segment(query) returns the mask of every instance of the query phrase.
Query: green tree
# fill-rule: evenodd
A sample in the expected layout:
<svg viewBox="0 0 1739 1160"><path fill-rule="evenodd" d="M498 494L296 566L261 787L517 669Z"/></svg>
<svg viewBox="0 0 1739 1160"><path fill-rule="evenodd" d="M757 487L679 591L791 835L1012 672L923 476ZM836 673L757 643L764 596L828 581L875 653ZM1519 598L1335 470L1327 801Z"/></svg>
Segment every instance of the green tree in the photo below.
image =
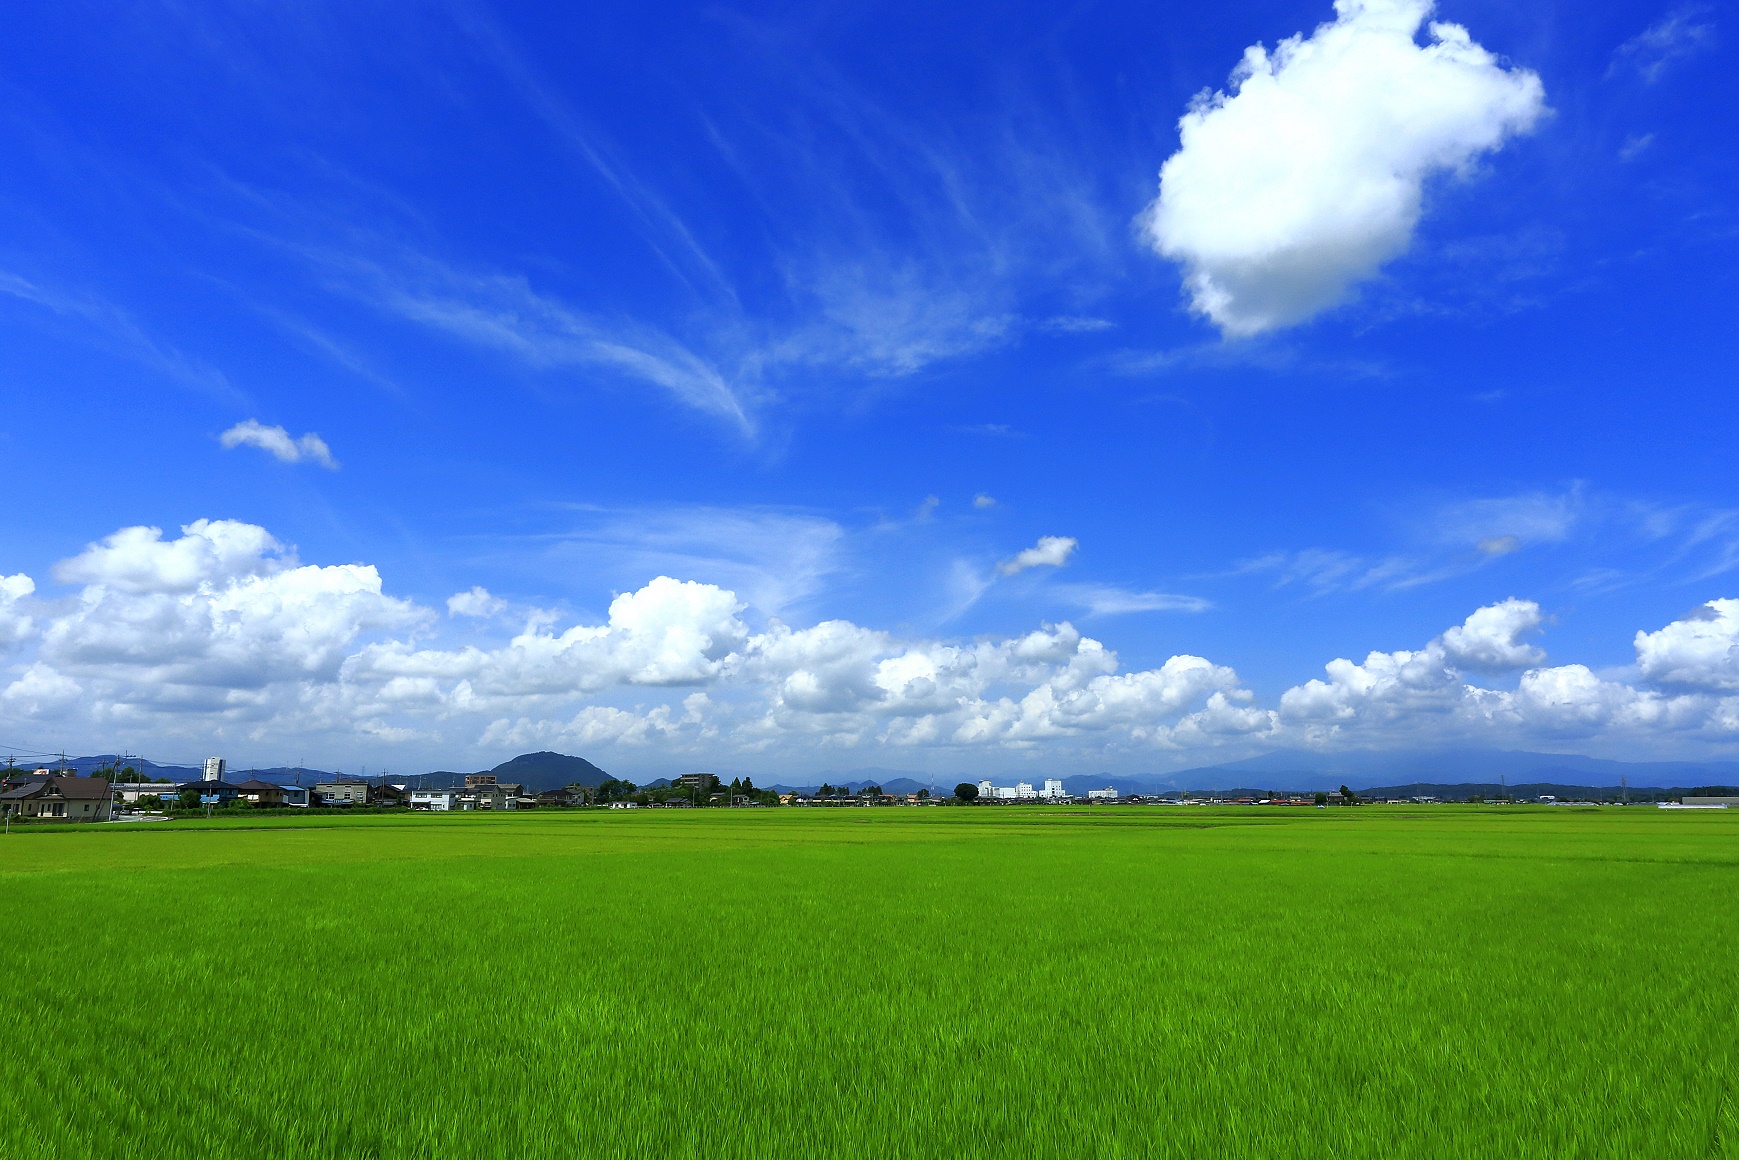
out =
<svg viewBox="0 0 1739 1160"><path fill-rule="evenodd" d="M917 795L920 800L927 800L930 796L930 791L927 789L920 789Z"/></svg>
<svg viewBox="0 0 1739 1160"><path fill-rule="evenodd" d="M1326 792L1322 791L1317 791L1314 796L1315 804L1319 806L1325 806L1328 802L1328 796Z"/></svg>
<svg viewBox="0 0 1739 1160"><path fill-rule="evenodd" d="M976 784L962 782L956 785L954 792L955 798L963 802L973 802L979 797L979 788Z"/></svg>
<svg viewBox="0 0 1739 1160"><path fill-rule="evenodd" d="M1344 804L1349 805L1353 805L1357 803L1358 799L1357 795L1344 784L1340 787L1339 792Z"/></svg>
<svg viewBox="0 0 1739 1160"><path fill-rule="evenodd" d="M632 782L609 777L596 788L596 800L606 803L619 800L624 800L636 793L638 787Z"/></svg>

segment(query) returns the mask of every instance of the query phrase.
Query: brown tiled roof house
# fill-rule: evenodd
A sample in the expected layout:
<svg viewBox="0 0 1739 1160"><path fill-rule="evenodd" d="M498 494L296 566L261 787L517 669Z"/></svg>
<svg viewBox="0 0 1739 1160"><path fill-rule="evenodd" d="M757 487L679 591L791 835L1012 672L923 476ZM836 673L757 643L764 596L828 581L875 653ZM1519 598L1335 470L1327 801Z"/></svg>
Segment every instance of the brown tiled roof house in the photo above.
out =
<svg viewBox="0 0 1739 1160"><path fill-rule="evenodd" d="M0 811L20 818L71 822L108 820L110 813L110 789L108 780L67 775L47 777L29 782L0 795Z"/></svg>

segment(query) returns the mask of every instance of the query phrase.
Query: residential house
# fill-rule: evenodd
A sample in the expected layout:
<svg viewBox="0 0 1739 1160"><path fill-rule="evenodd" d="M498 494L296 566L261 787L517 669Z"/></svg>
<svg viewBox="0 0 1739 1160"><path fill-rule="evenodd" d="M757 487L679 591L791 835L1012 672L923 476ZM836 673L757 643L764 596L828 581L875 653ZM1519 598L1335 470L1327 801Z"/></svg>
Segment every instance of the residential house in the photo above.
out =
<svg viewBox="0 0 1739 1160"><path fill-rule="evenodd" d="M196 794L199 804L203 806L223 806L240 796L240 791L235 784L219 781L202 780L187 782L174 787L171 792L176 796L188 792Z"/></svg>
<svg viewBox="0 0 1739 1160"><path fill-rule="evenodd" d="M462 791L452 788L439 788L437 789L415 789L410 791L409 804L411 809L438 812L446 812L460 809L459 800Z"/></svg>
<svg viewBox="0 0 1739 1160"><path fill-rule="evenodd" d="M346 807L368 805L372 799L374 787L368 782L355 779L340 779L333 781L318 783L313 787L313 800L318 804L324 806Z"/></svg>
<svg viewBox="0 0 1739 1160"><path fill-rule="evenodd" d="M562 788L547 790L537 795L536 804L548 806L583 806L589 803L593 795L593 787L571 784Z"/></svg>
<svg viewBox="0 0 1739 1160"><path fill-rule="evenodd" d="M21 770L9 766L4 777L0 779L0 792L12 790L26 784L53 776L69 774L65 769L57 771L42 766L32 771Z"/></svg>
<svg viewBox="0 0 1739 1160"><path fill-rule="evenodd" d="M497 783L491 775L487 782L480 781L469 785L459 793L458 808L464 810L513 810L518 808L524 785L513 783Z"/></svg>
<svg viewBox="0 0 1739 1160"><path fill-rule="evenodd" d="M279 807L285 805L285 795L283 787L258 779L251 780L235 784L240 796L254 805L265 807Z"/></svg>
<svg viewBox="0 0 1739 1160"><path fill-rule="evenodd" d="M0 810L9 815L51 821L82 822L109 820L111 795L109 782L103 779L69 776L48 777L31 781L0 794Z"/></svg>

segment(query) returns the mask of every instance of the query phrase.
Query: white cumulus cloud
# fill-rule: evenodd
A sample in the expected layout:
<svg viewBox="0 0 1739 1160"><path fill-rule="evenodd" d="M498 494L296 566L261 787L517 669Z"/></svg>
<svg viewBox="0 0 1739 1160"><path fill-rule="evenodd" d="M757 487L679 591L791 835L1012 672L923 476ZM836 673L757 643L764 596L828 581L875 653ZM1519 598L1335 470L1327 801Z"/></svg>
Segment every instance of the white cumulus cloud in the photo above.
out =
<svg viewBox="0 0 1739 1160"><path fill-rule="evenodd" d="M1644 677L1660 685L1709 690L1739 690L1739 599L1718 599L1707 602L1688 615L1652 633L1639 631L1634 640L1639 670Z"/></svg>
<svg viewBox="0 0 1739 1160"><path fill-rule="evenodd" d="M1488 671L1508 671L1535 665L1545 659L1544 651L1522 641L1523 637L1539 629L1542 619L1540 608L1536 602L1509 598L1502 602L1479 609L1467 617L1462 625L1450 628L1440 638L1445 653L1449 660L1464 667Z"/></svg>
<svg viewBox="0 0 1739 1160"><path fill-rule="evenodd" d="M0 642L22 646L0 685L0 735L110 738L118 731L177 748L225 739L272 746L297 737L330 747L416 744L427 754L538 748L647 754L650 761L738 758L798 764L825 750L921 749L1044 753L1049 760L1129 767L1188 750L1242 755L1267 747L1604 742L1658 750L1662 742L1730 749L1739 739L1739 599L1715 599L1662 628L1636 634L1636 674L1547 663L1533 639L1547 622L1538 604L1513 597L1481 607L1422 646L1331 661L1322 677L1288 688L1271 707L1260 702L1231 668L1190 652L1128 670L1111 648L1064 621L1017 635L956 640L904 635L836 619L793 628L719 585L660 576L613 598L604 617L564 627L548 612L481 644L444 644L432 637L448 629L435 611L389 594L372 564L308 565L262 527L230 520L197 520L171 539L154 527L123 528L57 565L52 575L78 591L44 600L26 574L0 576ZM448 612L492 612L498 600L480 586L452 597ZM1031 549L1052 566L1068 558L1074 541L1052 537ZM1149 593L1098 595L1144 608L1176 599ZM501 622L465 628L467 637Z"/></svg>
<svg viewBox="0 0 1739 1160"><path fill-rule="evenodd" d="M496 615L506 608L506 601L494 596L483 586L475 586L468 591L455 594L447 599L446 603L449 615L477 618L488 618Z"/></svg>
<svg viewBox="0 0 1739 1160"><path fill-rule="evenodd" d="M322 438L313 432L307 433L298 438L291 436L282 426L266 426L256 420L250 419L239 423L221 433L220 442L227 450L246 445L262 449L284 463L310 462L331 470L337 470L339 464Z"/></svg>
<svg viewBox="0 0 1739 1160"><path fill-rule="evenodd" d="M1079 544L1074 537L1045 536L1040 538L1034 546L1023 550L1013 557L998 564L997 569L1002 576L1010 576L1035 567L1063 567Z"/></svg>
<svg viewBox="0 0 1739 1160"><path fill-rule="evenodd" d="M34 620L19 607L22 601L34 593L35 585L31 577L22 572L8 576L0 575L0 646L10 645L23 640L30 635L34 627Z"/></svg>
<svg viewBox="0 0 1739 1160"><path fill-rule="evenodd" d="M1459 169L1534 125L1544 110L1543 86L1534 72L1505 66L1458 25L1433 22L1428 45L1418 44L1417 33L1433 7L1429 0L1335 0L1336 20L1282 41L1271 54L1258 44L1249 48L1232 76L1232 92L1203 93L1179 122L1182 146L1162 166L1159 196L1143 214L1140 225L1155 251L1183 265L1192 306L1231 336L1247 336L1297 323L1341 301L1351 286L1406 249L1420 214L1423 184L1434 172Z"/></svg>

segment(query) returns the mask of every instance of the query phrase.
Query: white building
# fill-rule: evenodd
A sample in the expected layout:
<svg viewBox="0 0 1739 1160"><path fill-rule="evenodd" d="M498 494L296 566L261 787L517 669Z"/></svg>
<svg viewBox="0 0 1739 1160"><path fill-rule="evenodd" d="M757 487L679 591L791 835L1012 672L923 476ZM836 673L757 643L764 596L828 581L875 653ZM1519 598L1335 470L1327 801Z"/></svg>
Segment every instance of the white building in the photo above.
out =
<svg viewBox="0 0 1739 1160"><path fill-rule="evenodd" d="M992 796L997 800L1015 800L1017 796L1017 791L1015 787L998 787L992 786Z"/></svg>
<svg viewBox="0 0 1739 1160"><path fill-rule="evenodd" d="M1068 796L1064 791L1062 779L1045 779L1041 796L1047 799L1060 799Z"/></svg>
<svg viewBox="0 0 1739 1160"><path fill-rule="evenodd" d="M156 796L162 798L175 798L178 788L175 784L166 782L116 782L111 785L112 794L115 799L129 805L136 803L141 796Z"/></svg>
<svg viewBox="0 0 1739 1160"><path fill-rule="evenodd" d="M987 779L978 782L979 797L986 800L991 799L997 796L996 787Z"/></svg>
<svg viewBox="0 0 1739 1160"><path fill-rule="evenodd" d="M458 799L460 791L453 789L417 789L410 792L409 798L411 809L438 811L451 811L459 808Z"/></svg>
<svg viewBox="0 0 1739 1160"><path fill-rule="evenodd" d="M1038 796L1031 784L1026 782L1018 782L1015 788L1014 797L1018 800L1036 800Z"/></svg>
<svg viewBox="0 0 1739 1160"><path fill-rule="evenodd" d="M1090 800L1114 800L1119 796L1117 791L1113 788L1105 788L1107 789L1089 790L1087 795Z"/></svg>
<svg viewBox="0 0 1739 1160"><path fill-rule="evenodd" d="M226 768L225 759L219 756L211 756L204 760L202 774L202 780L208 782L222 782Z"/></svg>

